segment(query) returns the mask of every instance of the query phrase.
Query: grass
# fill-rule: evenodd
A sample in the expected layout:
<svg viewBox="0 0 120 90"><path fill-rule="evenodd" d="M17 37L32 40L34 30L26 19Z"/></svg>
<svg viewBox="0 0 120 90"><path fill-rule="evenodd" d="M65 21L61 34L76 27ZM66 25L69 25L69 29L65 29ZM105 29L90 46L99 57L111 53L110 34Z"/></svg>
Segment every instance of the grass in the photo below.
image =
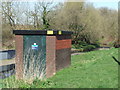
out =
<svg viewBox="0 0 120 90"><path fill-rule="evenodd" d="M117 88L118 86L118 65L112 58L112 56L118 57L118 49L112 48L109 50L101 50L88 52L84 54L80 55L76 55L72 56L71 65L70 67L60 70L57 74L50 78L43 81L37 79L33 81L34 82L30 84L25 82L26 81L19 80L15 80L15 76L12 76L8 78L3 80L4 85L2 86L6 87L27 88Z"/></svg>

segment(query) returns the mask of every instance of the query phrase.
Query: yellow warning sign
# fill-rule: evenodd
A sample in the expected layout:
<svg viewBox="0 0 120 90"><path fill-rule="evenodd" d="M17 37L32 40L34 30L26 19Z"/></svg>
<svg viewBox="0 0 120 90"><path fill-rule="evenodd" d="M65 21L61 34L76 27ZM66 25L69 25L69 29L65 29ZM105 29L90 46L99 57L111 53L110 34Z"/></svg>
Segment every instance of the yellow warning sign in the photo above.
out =
<svg viewBox="0 0 120 90"><path fill-rule="evenodd" d="M62 31L59 31L58 34L61 35L62 33Z"/></svg>
<svg viewBox="0 0 120 90"><path fill-rule="evenodd" d="M47 31L47 34L53 34L53 31Z"/></svg>

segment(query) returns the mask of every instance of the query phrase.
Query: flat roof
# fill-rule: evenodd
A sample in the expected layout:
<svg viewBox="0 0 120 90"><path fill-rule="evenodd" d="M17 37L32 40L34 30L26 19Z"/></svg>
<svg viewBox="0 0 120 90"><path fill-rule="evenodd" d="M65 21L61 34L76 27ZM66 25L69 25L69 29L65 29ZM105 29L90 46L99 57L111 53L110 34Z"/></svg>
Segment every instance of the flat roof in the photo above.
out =
<svg viewBox="0 0 120 90"><path fill-rule="evenodd" d="M13 34L18 35L64 35L73 34L73 32L72 31L68 31L54 30L13 30Z"/></svg>

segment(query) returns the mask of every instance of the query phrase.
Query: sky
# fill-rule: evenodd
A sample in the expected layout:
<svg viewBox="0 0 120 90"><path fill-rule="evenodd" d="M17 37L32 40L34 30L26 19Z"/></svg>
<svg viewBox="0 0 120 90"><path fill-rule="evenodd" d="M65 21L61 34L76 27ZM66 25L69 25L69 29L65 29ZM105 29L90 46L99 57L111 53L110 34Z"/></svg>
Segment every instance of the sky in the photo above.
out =
<svg viewBox="0 0 120 90"><path fill-rule="evenodd" d="M87 2L90 2L93 3L94 6L97 8L100 8L100 7L106 7L110 9L115 9L115 10L118 10L118 2L119 2L119 0L83 0ZM69 0L73 2L75 1L79 2L82 1L82 0ZM57 0L57 1L61 1L61 0ZM64 0L62 0L63 2ZM66 0L65 0L66 1Z"/></svg>
<svg viewBox="0 0 120 90"><path fill-rule="evenodd" d="M84 0L84 1L93 3L93 5L97 8L104 7L108 7L109 9L113 9L118 10L118 3L120 0ZM59 2L69 1L67 0L11 0L14 1L19 1L23 2L28 1L28 2L41 1L46 1L44 2L48 1L46 2L50 1ZM76 2L80 2L83 0L68 0L72 2L78 1ZM12 1L10 0L1 0L4 1Z"/></svg>
<svg viewBox="0 0 120 90"><path fill-rule="evenodd" d="M113 9L118 10L118 2L93 2L93 5L97 8L104 7L108 7L109 9Z"/></svg>

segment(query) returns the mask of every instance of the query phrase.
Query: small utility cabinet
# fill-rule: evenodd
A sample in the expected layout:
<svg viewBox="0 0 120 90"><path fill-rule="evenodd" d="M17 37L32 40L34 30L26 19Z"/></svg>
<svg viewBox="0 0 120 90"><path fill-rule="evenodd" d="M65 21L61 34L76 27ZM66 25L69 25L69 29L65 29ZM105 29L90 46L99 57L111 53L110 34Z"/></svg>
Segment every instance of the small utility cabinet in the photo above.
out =
<svg viewBox="0 0 120 90"><path fill-rule="evenodd" d="M14 35L15 33L15 37L16 55L16 78L19 79L27 79L36 78L36 77L41 79L42 78L46 77L47 78L53 76L56 72L57 71L70 65L71 59L71 36L72 32L68 31L63 31L41 30L13 30Z"/></svg>

